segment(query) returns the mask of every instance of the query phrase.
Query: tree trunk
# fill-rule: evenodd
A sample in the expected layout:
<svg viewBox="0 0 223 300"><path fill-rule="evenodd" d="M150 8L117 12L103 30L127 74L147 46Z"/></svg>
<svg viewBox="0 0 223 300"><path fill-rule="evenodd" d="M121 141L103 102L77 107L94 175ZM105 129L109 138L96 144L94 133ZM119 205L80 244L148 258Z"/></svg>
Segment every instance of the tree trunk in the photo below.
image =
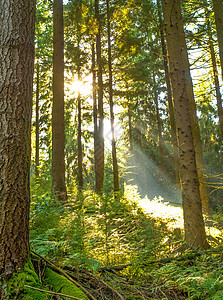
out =
<svg viewBox="0 0 223 300"><path fill-rule="evenodd" d="M213 5L215 20L216 27L217 31L217 35L219 48L220 61L221 63L222 77L223 79L223 29L222 31L223 25L223 4L222 0L213 0Z"/></svg>
<svg viewBox="0 0 223 300"><path fill-rule="evenodd" d="M95 175L95 189L96 191L96 186L98 170L98 163L99 165L97 148L98 142L98 129L97 110L97 102L96 83L96 71L95 52L95 48L94 41L92 41L92 82L93 96L93 113L94 131L94 157Z"/></svg>
<svg viewBox="0 0 223 300"><path fill-rule="evenodd" d="M180 0L170 0L168 1L162 0L162 7L163 11L165 28L167 36L167 43L169 58L171 79L173 90L176 125L179 139L180 155L180 174L182 186L182 194L184 218L185 240L187 242L194 247L207 248L208 244L206 238L199 187L198 175L196 165L194 145L191 125L189 103L189 98L187 92L187 83L185 66L183 57L184 55L180 40L184 34L182 26L182 18L181 13Z"/></svg>
<svg viewBox="0 0 223 300"><path fill-rule="evenodd" d="M36 71L36 119L35 117L36 124L35 128L36 132L35 137L35 174L36 180L39 176L39 80L40 76L39 64L39 60L37 60Z"/></svg>
<svg viewBox="0 0 223 300"><path fill-rule="evenodd" d="M214 80L215 89L216 93L217 105L218 110L219 124L220 130L221 142L223 139L223 112L221 95L220 90L220 86L218 77L218 73L217 69L215 53L213 43L210 36L209 43L210 50L211 56L212 64Z"/></svg>
<svg viewBox="0 0 223 300"><path fill-rule="evenodd" d="M104 176L104 121L103 100L103 89L102 68L101 46L101 24L99 8L99 0L95 0L95 16L97 21L98 31L96 35L96 45L97 63L97 67L98 89L98 111L99 115L98 118L99 122L98 131L98 143L96 144L96 148L95 150L98 161L98 163L96 171L96 193L101 193L103 188Z"/></svg>
<svg viewBox="0 0 223 300"><path fill-rule="evenodd" d="M65 181L65 135L64 112L64 45L63 22L63 0L54 0L53 7L53 74L53 99L52 122L52 185L55 195L58 199L62 201L66 201L67 197Z"/></svg>
<svg viewBox="0 0 223 300"><path fill-rule="evenodd" d="M161 44L163 59L163 63L165 75L165 79L167 88L167 93L168 109L170 121L171 132L171 136L173 148L174 164L175 170L175 174L176 182L180 185L179 168L179 149L177 136L176 131L175 117L174 114L173 101L171 85L170 78L168 62L167 55L166 43L165 41L164 30L163 28L164 26L161 14L161 11L160 0L157 1L158 6L158 10L160 27L160 34Z"/></svg>
<svg viewBox="0 0 223 300"><path fill-rule="evenodd" d="M113 100L113 82L112 65L111 44L111 38L110 17L110 13L109 0L106 0L107 8L107 16L108 36L108 57L109 77L109 94L110 114L111 129L112 139L112 151L113 167L113 171L114 191L115 193L119 192L119 177L118 166L116 148L115 136L114 127L114 113L113 109L114 105Z"/></svg>
<svg viewBox="0 0 223 300"><path fill-rule="evenodd" d="M186 84L187 93L189 101L189 106L191 125L194 144L196 164L197 168L199 184L200 193L202 204L202 208L203 212L209 215L211 214L208 195L207 188L205 173L205 168L203 158L203 154L202 145L199 126L198 120L196 112L196 105L194 96L192 79L190 73L190 68L185 37L184 30L184 26L182 18L179 21L179 25L181 28L181 32L179 36L180 45L182 50L182 56L184 67L185 72Z"/></svg>
<svg viewBox="0 0 223 300"><path fill-rule="evenodd" d="M132 130L132 116L131 109L130 105L131 105L129 101L128 106L128 122L129 132L128 130L129 134L129 141L130 151L133 151L133 145Z"/></svg>
<svg viewBox="0 0 223 300"><path fill-rule="evenodd" d="M159 146L160 160L161 168L163 172L164 175L166 175L165 165L164 158L164 144L162 134L162 122L160 117L159 108L158 99L158 95L156 89L156 85L155 76L153 72L153 80L154 88L153 92L154 96L154 100L156 109L156 114L158 130L158 140Z"/></svg>
<svg viewBox="0 0 223 300"><path fill-rule="evenodd" d="M79 91L78 93L78 183L79 189L82 189L83 187L83 163L82 146L82 140L81 142L82 136L82 131L81 124L82 120L81 113L81 96Z"/></svg>
<svg viewBox="0 0 223 300"><path fill-rule="evenodd" d="M0 85L0 184L0 273L7 278L20 269L27 260L29 251L29 231L30 183L31 126L32 99L33 85L34 59L34 35L35 13L35 1L16 0L12 1L6 0L0 0L0 7Z"/></svg>

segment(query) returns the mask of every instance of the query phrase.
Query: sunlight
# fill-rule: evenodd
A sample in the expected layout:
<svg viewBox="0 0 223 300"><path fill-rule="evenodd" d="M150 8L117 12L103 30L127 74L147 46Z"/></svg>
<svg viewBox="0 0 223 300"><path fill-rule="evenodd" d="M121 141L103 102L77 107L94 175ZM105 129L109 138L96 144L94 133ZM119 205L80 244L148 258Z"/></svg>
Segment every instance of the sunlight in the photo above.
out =
<svg viewBox="0 0 223 300"><path fill-rule="evenodd" d="M79 92L82 95L80 96L86 97L92 93L92 79L90 75L84 78L81 81L74 77L69 85L69 89L70 93L75 95L77 97Z"/></svg>
<svg viewBox="0 0 223 300"><path fill-rule="evenodd" d="M111 128L111 124L110 120L106 119L104 121L104 134L105 142L106 140L109 144L111 142L112 138ZM114 129L115 135L115 140L117 140L120 136L122 133L122 129L118 123L115 123Z"/></svg>

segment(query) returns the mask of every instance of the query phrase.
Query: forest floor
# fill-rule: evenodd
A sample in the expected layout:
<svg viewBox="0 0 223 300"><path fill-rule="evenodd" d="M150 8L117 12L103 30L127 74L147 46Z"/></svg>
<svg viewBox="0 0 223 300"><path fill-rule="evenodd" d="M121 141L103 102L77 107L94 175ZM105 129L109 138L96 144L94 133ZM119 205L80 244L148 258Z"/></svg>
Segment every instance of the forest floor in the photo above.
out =
<svg viewBox="0 0 223 300"><path fill-rule="evenodd" d="M33 194L31 214L31 245L36 254L33 254L33 263L39 278L39 284L25 284L25 293L29 293L34 288L38 288L40 294L44 294L45 299L95 299L100 300L133 299L223 299L223 255L222 230L216 227L223 221L221 210L215 213L211 222L207 221L206 232L211 249L205 252L189 247L183 240L183 216L181 207L171 205L159 197L152 200L140 196L136 186L126 185L122 196L118 199L108 195L97 196L91 191L73 192L66 208L55 203L47 193L43 195ZM72 286L65 282L61 285L57 275L64 277L80 290L74 295ZM43 299L35 297L26 299ZM46 294L49 290L53 294Z"/></svg>

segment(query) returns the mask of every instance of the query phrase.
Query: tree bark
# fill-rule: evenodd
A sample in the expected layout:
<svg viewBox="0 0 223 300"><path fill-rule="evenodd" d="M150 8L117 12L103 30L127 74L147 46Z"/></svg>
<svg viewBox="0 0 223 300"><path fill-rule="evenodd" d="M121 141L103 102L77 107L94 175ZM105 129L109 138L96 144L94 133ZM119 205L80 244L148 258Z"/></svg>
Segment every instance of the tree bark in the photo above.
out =
<svg viewBox="0 0 223 300"><path fill-rule="evenodd" d="M64 112L64 44L63 21L63 0L54 0L53 7L53 98L52 121L52 185L54 193L57 198L62 201L66 201L67 197L65 179L65 135Z"/></svg>
<svg viewBox="0 0 223 300"><path fill-rule="evenodd" d="M176 128L174 112L173 101L171 84L170 79L169 69L168 62L166 45L164 31L164 27L163 20L161 14L161 9L160 0L157 1L160 27L160 36L161 44L163 59L163 64L164 68L166 85L167 89L167 95L168 109L170 121L171 132L171 136L173 148L174 164L175 170L175 174L176 182L180 185L179 168L179 149L177 136L176 132Z"/></svg>
<svg viewBox="0 0 223 300"><path fill-rule="evenodd" d="M29 228L30 189L29 187L30 181L31 129L32 96L33 88L34 56L34 36L35 14L35 0L26 1L24 0L0 0L0 7L0 100L0 203L0 273L7 278L24 266L29 254Z"/></svg>
<svg viewBox="0 0 223 300"><path fill-rule="evenodd" d="M95 176L95 191L96 189L96 185L98 170L98 163L99 165L98 159L98 155L97 157L98 152L95 150L97 150L98 140L98 129L97 110L97 102L96 83L96 70L95 51L95 45L93 40L92 42L92 84L93 96L92 94L93 100L93 113L94 131L94 158Z"/></svg>
<svg viewBox="0 0 223 300"><path fill-rule="evenodd" d="M176 125L179 139L180 155L180 174L182 186L183 211L184 217L185 241L194 247L207 248L208 244L206 238L204 223L202 212L202 207L199 186L198 175L196 165L195 154L191 124L189 102L189 98L187 92L187 83L183 49L180 40L184 34L182 26L182 18L181 13L180 0L162 0L162 8L164 17L164 21L167 39L167 45L169 57L171 79L173 90Z"/></svg>
<svg viewBox="0 0 223 300"><path fill-rule="evenodd" d="M199 126L198 120L196 112L196 105L194 96L192 79L190 73L190 66L188 57L186 41L185 39L183 19L181 18L179 21L179 25L181 29L181 32L179 36L180 45L182 50L182 55L185 73L187 94L189 101L189 106L191 125L194 144L196 164L197 168L199 185L200 193L202 204L202 209L205 214L211 215L210 207L205 174L205 167L203 159L203 154L202 145Z"/></svg>
<svg viewBox="0 0 223 300"><path fill-rule="evenodd" d="M219 48L220 61L221 63L222 77L223 79L223 29L222 31L223 25L223 4L222 0L213 0L213 5L215 20L216 27L217 33L218 42Z"/></svg>
<svg viewBox="0 0 223 300"><path fill-rule="evenodd" d="M113 82L112 65L111 44L111 35L110 14L110 9L109 0L106 0L107 8L107 17L108 37L108 57L109 77L109 94L110 114L111 129L112 139L112 149L113 169L113 173L114 191L115 193L119 192L119 175L117 158L116 147L115 137L114 124L114 115L113 88Z"/></svg>
<svg viewBox="0 0 223 300"><path fill-rule="evenodd" d="M98 132L98 143L94 146L96 146L95 153L96 151L97 160L98 164L96 170L96 183L95 190L96 188L96 193L101 193L103 189L104 175L104 121L103 98L103 89L102 68L101 45L101 24L99 8L99 0L95 0L95 15L97 22L97 28L98 30L96 36L96 47L97 65L98 91L98 114L99 112L98 118L99 124L97 134Z"/></svg>
<svg viewBox="0 0 223 300"><path fill-rule="evenodd" d="M223 114L222 101L221 97L220 86L218 76L217 66L216 61L215 53L213 43L210 36L209 43L210 50L212 63L214 81L216 96L217 101L217 105L219 121L220 133L221 141L223 141Z"/></svg>
<svg viewBox="0 0 223 300"><path fill-rule="evenodd" d="M40 71L39 66L39 60L37 60L36 71L36 107L34 108L36 108L35 112L36 110L35 122L36 120L35 129L35 166L35 174L36 180L39 176L39 82L40 76L39 76Z"/></svg>

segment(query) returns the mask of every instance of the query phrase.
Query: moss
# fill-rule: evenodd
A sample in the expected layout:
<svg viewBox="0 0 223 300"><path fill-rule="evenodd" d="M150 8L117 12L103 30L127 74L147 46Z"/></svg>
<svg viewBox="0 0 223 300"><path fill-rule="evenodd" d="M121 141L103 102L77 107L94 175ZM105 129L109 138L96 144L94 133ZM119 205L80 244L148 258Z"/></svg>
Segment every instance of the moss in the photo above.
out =
<svg viewBox="0 0 223 300"><path fill-rule="evenodd" d="M43 294L41 292L32 290L24 287L24 285L34 286L36 287L40 287L40 284L39 279L35 271L32 263L30 259L25 263L23 270L17 273L14 273L12 277L7 281L5 281L5 286L7 286L7 295L8 299L25 299L34 300L34 299L38 300L45 299Z"/></svg>
<svg viewBox="0 0 223 300"><path fill-rule="evenodd" d="M49 285L53 287L55 292L59 292L67 295L72 296L83 299L88 299L86 295L83 293L81 289L80 289L70 281L64 277L65 276L60 275L49 268L46 268L45 273L45 280Z"/></svg>

